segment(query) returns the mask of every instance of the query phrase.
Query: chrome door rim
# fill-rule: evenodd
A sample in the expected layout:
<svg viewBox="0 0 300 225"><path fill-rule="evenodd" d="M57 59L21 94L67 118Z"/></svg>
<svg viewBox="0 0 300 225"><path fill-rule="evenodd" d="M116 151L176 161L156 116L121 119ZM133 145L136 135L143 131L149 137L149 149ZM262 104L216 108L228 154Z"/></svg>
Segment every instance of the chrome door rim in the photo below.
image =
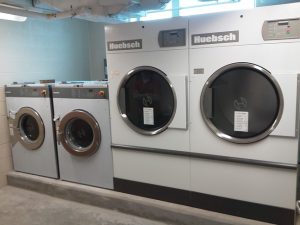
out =
<svg viewBox="0 0 300 225"><path fill-rule="evenodd" d="M236 63L230 64L221 68L212 74L206 82L202 90L200 100L200 108L202 116L206 124L214 134L221 138L234 143L243 144L256 142L268 136L277 126L282 116L284 105L283 95L280 86L276 80L269 71L257 65L250 63L240 62ZM205 116L204 105L204 100L205 100L204 96L206 91L211 85L214 81L217 78L225 72L232 69L237 68L242 68L240 67L255 70L265 75L272 83L275 87L278 94L279 100L279 106L278 113L276 118L272 124L267 130L260 134L254 137L248 138L241 138L233 137L224 133L220 130Z"/></svg>
<svg viewBox="0 0 300 225"><path fill-rule="evenodd" d="M175 91L173 86L165 73L164 73L160 70L154 67L148 66L141 66L133 69L128 72L123 79L120 84L118 89L117 100L118 109L120 114L122 118L128 126L136 132L145 135L155 135L160 133L166 130L169 126L173 120L176 113L177 105L177 100ZM171 89L173 96L174 108L171 116L169 121L162 127L153 131L148 131L140 128L134 125L127 117L126 111L125 113L120 106L120 101L119 103L120 95L120 90L135 73L144 70L150 70L155 72L159 74L167 82Z"/></svg>
<svg viewBox="0 0 300 225"><path fill-rule="evenodd" d="M29 107L22 107L16 114L14 127L17 134L17 138L18 140L26 149L31 150L36 150L41 147L44 141L45 135L45 129L43 121L41 117L38 113L38 112L33 109ZM30 115L34 118L38 125L39 133L38 138L35 140L30 140L25 133L22 132L22 128L20 126L22 120L26 115Z"/></svg>
<svg viewBox="0 0 300 225"><path fill-rule="evenodd" d="M101 143L101 132L100 127L98 123L94 117L89 113L83 110L73 110L64 116L61 121L59 125L59 138L61 143L66 151L73 155L80 156L86 156L91 155L98 151L99 148ZM67 140L65 129L69 123L70 122L75 119L80 119L86 122L92 128L93 134L93 138L92 142L89 146L82 148L84 147L77 148L71 143Z"/></svg>

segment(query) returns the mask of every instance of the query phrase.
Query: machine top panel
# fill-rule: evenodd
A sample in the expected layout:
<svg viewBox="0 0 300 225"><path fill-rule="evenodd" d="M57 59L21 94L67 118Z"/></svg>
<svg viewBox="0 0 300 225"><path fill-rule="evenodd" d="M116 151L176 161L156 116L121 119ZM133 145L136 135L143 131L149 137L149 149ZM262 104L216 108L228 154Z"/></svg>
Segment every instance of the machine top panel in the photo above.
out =
<svg viewBox="0 0 300 225"><path fill-rule="evenodd" d="M190 46L191 48L220 47L237 45L260 44L284 42L300 42L300 3L296 3L292 4L288 4L275 6L262 7L246 10L198 15L189 17L189 30Z"/></svg>
<svg viewBox="0 0 300 225"><path fill-rule="evenodd" d="M178 17L167 19L156 21L142 21L133 23L119 24L110 25L105 27L106 45L106 49L108 54L120 54L126 52L156 51L167 50L183 49L187 49L188 31L188 18Z"/></svg>

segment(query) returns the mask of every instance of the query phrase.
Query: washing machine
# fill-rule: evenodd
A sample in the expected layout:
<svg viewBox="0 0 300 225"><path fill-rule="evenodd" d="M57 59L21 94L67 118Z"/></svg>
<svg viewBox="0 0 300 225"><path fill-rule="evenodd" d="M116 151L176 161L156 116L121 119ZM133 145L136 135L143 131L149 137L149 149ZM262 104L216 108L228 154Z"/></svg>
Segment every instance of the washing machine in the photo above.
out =
<svg viewBox="0 0 300 225"><path fill-rule="evenodd" d="M54 132L53 119L53 113L51 93L51 87L46 84L29 84L25 85L21 84L15 84L11 85L6 85L5 88L7 111L12 151L13 166L16 171L28 173L48 177L55 178L59 177L58 172L56 144Z"/></svg>
<svg viewBox="0 0 300 225"><path fill-rule="evenodd" d="M107 59L110 101L111 124L112 130L112 145L114 165L115 190L139 194L151 194L144 188L135 188L139 185L144 185L148 188L170 187L187 190L189 185L189 159L178 155L189 151L188 110L188 47L187 43L188 25L188 18L176 18L159 21L151 21L105 26ZM177 174L171 177L170 174Z"/></svg>
<svg viewBox="0 0 300 225"><path fill-rule="evenodd" d="M53 87L54 119L56 125L56 129L58 148L58 160L60 167L60 178L63 180L109 189L113 189L113 171L111 145L110 122L109 113L108 84L104 81L97 81L93 82L65 82L57 84Z"/></svg>
<svg viewBox="0 0 300 225"><path fill-rule="evenodd" d="M191 120L190 133L191 165L191 205L211 210L279 224L294 224L297 172L297 158L299 141L298 98L298 90L300 67L298 56L300 49L300 4L288 4L277 6L258 8L252 10L191 17L189 22L190 36L190 106Z"/></svg>

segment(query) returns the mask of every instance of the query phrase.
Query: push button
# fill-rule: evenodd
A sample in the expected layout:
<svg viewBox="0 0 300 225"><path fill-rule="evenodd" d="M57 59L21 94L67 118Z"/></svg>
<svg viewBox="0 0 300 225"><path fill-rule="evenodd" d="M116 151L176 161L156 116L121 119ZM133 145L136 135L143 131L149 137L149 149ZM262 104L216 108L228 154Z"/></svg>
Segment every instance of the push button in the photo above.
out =
<svg viewBox="0 0 300 225"><path fill-rule="evenodd" d="M46 90L42 90L41 92L41 96L46 97L47 93L47 91Z"/></svg>
<svg viewBox="0 0 300 225"><path fill-rule="evenodd" d="M103 97L105 96L105 91L102 90L97 93L98 96Z"/></svg>

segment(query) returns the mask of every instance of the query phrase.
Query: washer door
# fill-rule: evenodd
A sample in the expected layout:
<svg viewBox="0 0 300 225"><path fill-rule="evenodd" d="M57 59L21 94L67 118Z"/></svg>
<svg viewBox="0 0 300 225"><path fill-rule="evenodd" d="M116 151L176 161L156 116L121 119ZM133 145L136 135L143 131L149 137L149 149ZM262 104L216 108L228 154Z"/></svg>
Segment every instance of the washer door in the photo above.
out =
<svg viewBox="0 0 300 225"><path fill-rule="evenodd" d="M64 116L60 123L59 128L59 138L61 143L66 150L73 155L82 156L90 155L96 152L99 148L101 141L101 132L99 126L97 122L93 116L87 112L82 110L74 110Z"/></svg>
<svg viewBox="0 0 300 225"><path fill-rule="evenodd" d="M148 135L154 135L162 132L168 128L168 126L172 121L174 117L176 109L176 96L172 85L166 75L161 71L153 67L144 66L142 67L138 67L130 71L124 78L119 88L118 97L118 106L122 117L127 124L135 131L141 134Z"/></svg>
<svg viewBox="0 0 300 225"><path fill-rule="evenodd" d="M26 149L31 150L35 150L37 149L43 144L45 136L45 129L44 124L41 117L40 116L34 109L27 107L22 107L16 114L15 121L14 119L15 124L14 125L16 132L16 136L18 140Z"/></svg>
<svg viewBox="0 0 300 225"><path fill-rule="evenodd" d="M281 90L278 83L266 69L256 65L248 63L235 63L224 67L215 72L207 81L202 91L200 104L202 115L206 123L213 132L218 136L226 140L236 143L250 143L258 141L264 138L272 132L278 124L281 118L283 109L283 98Z"/></svg>

